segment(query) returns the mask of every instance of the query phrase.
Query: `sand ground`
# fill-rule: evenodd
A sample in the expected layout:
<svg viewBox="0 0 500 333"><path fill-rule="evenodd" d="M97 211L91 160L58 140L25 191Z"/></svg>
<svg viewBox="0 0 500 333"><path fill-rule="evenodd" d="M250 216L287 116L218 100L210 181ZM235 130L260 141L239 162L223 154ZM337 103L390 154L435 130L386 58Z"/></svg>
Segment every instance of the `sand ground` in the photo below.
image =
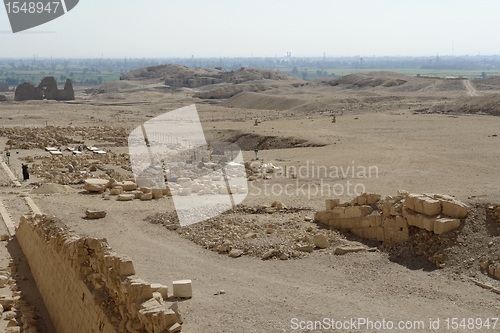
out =
<svg viewBox="0 0 500 333"><path fill-rule="evenodd" d="M183 332L327 332L329 329L294 329L294 317L300 321L343 320L366 318L375 321L424 321L424 329L407 331L447 331L445 318L494 318L500 313L500 295L479 287L470 281L471 271L454 272L453 268L439 269L396 260L385 250L334 256L332 249L319 250L300 259L263 261L258 258L247 256L236 258L210 251L159 225L148 223L144 219L156 212L173 211L173 204L170 198L147 202L122 203L83 193L83 186L77 185L74 192L63 194L31 195L42 211L59 217L78 233L105 238L116 251L132 258L138 275L147 281L170 285L174 279L192 279L194 298L181 302L180 309L184 318ZM361 184L366 192L394 196L400 189L418 193L443 193L452 195L472 206L500 202L500 137L500 117L480 115L423 114L415 110L467 94L467 90L449 92L405 93L396 101L381 99L370 104L344 101L368 94L385 97L381 92L326 90L318 91L302 90L300 95L311 100L333 95L339 102L333 103L337 122L332 124L330 113L246 109L222 106L191 98L189 93L165 94L147 91L91 98L81 94L76 104L44 101L0 104L2 126L82 126L119 125L132 129L150 118L181 106L197 103L204 130L223 136L230 129L263 136L292 137L323 145L319 147L259 150L260 160L282 167L318 166L333 167L376 167L377 172L368 177L349 174L331 177L308 174L300 179L301 184L321 184L321 180L331 185ZM348 201L355 193L286 195L282 193L256 194L266 184L262 181L251 187L244 204L248 206L269 204L277 199L290 207L307 207L316 210L324 209L324 199L336 196ZM14 221L30 211L18 193L29 193L42 179L33 177L20 188L0 187L1 198ZM10 166L19 175L25 156L47 156L42 149L12 151ZM92 221L83 219L85 208L105 208L109 212L105 219ZM483 275L478 269L474 276L497 286L499 282ZM270 184L286 185L295 179L270 179ZM355 332L385 331L359 327L345 330ZM440 329L430 329L430 318L440 321ZM500 243L500 233L487 235L494 243ZM248 162L255 157L253 151L245 151L244 157ZM0 168L0 184L9 180ZM469 258L477 260L481 254L471 250ZM294 94L292 88L280 92L286 97ZM126 151L126 147L109 147L113 151ZM263 121L257 126L253 126L255 116ZM48 323L41 331L52 332ZM0 148L4 147L6 139L1 138ZM312 215L312 210L296 216ZM459 327L455 332L471 331ZM276 219L289 219L285 214ZM224 289L225 294L213 295Z"/></svg>

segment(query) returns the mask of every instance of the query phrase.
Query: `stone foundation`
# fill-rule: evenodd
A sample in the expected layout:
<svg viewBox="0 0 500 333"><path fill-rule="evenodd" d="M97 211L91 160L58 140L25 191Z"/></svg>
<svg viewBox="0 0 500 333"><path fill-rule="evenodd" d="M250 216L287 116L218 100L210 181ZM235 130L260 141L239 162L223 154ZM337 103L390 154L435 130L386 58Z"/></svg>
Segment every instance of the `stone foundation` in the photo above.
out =
<svg viewBox="0 0 500 333"><path fill-rule="evenodd" d="M181 318L177 311L177 303L168 304L163 300L167 295L167 286L152 285L137 277L131 259L114 254L105 239L98 239L78 236L62 223L46 216L34 218L23 216L16 231L16 235L30 266L32 273L55 327L58 332L103 332L107 333L124 332L142 332L155 333L180 331Z"/></svg>

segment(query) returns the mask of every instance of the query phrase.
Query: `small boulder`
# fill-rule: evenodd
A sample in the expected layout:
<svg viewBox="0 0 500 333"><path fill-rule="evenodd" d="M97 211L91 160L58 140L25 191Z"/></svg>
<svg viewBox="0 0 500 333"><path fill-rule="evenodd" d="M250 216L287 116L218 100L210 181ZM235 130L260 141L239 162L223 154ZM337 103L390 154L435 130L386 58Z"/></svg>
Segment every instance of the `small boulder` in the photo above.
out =
<svg viewBox="0 0 500 333"><path fill-rule="evenodd" d="M88 192L86 193L95 192L103 193L105 190L108 184L108 180L104 179L96 178L90 178L85 180L84 185L84 189Z"/></svg>
<svg viewBox="0 0 500 333"><path fill-rule="evenodd" d="M339 246L341 247L337 247L334 251L334 253L338 255L342 255L351 252L360 252L368 250L364 247L360 246L351 247L343 246Z"/></svg>
<svg viewBox="0 0 500 333"><path fill-rule="evenodd" d="M330 244L329 243L326 237L322 234L319 234L314 236L313 241L316 247L323 249L328 248Z"/></svg>
<svg viewBox="0 0 500 333"><path fill-rule="evenodd" d="M236 249L232 249L229 253L229 257L235 258L240 257L243 253L243 251L241 250Z"/></svg>
<svg viewBox="0 0 500 333"><path fill-rule="evenodd" d="M119 196L118 194L117 201L130 201L134 199L135 197L135 195L133 194L120 194Z"/></svg>
<svg viewBox="0 0 500 333"><path fill-rule="evenodd" d="M99 210L87 209L85 213L87 218L90 219L97 219L106 217L107 213L107 211L105 210Z"/></svg>
<svg viewBox="0 0 500 333"><path fill-rule="evenodd" d="M296 250L304 252L313 252L313 246L309 245L305 245L307 246L298 246L294 249Z"/></svg>

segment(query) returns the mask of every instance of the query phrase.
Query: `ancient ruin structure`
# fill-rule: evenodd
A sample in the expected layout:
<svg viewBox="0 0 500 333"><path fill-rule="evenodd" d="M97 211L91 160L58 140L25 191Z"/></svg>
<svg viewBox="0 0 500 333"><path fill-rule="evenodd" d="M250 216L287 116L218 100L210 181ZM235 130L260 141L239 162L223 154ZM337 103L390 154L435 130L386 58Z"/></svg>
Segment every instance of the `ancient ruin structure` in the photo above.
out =
<svg viewBox="0 0 500 333"><path fill-rule="evenodd" d="M63 90L59 90L57 86L57 82L54 77L45 77L37 87L29 83L25 82L17 86L15 93L14 99L17 101L32 100L40 100L44 99L51 100L74 100L75 98L71 80L67 79Z"/></svg>
<svg viewBox="0 0 500 333"><path fill-rule="evenodd" d="M213 69L195 68L193 69L185 66L168 64L170 65L166 65L147 67L134 70L121 76L119 80L133 80L156 79L165 80L165 84L172 87L185 87L194 88L212 84L225 83L230 83L237 84L249 81L269 79L276 80L290 80L291 78L287 75L277 71L249 68L247 69L243 67L235 71L225 72L220 66Z"/></svg>
<svg viewBox="0 0 500 333"><path fill-rule="evenodd" d="M338 229L348 229L352 233L360 237L376 241L381 241L389 243L402 243L409 239L409 225L438 234L444 233L459 227L461 219L465 218L469 209L467 205L447 195L436 194L432 195L409 194L401 191L398 196L388 197L382 200L379 194L364 194L347 203L341 204L339 199L326 200L326 210L315 213L315 219L322 223Z"/></svg>

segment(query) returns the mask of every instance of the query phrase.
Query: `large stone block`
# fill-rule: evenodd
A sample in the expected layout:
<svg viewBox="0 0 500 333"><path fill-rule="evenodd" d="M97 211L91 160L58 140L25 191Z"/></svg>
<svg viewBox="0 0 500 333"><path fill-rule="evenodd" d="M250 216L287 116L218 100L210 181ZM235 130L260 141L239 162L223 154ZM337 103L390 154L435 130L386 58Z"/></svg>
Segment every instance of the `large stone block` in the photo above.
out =
<svg viewBox="0 0 500 333"><path fill-rule="evenodd" d="M454 218L465 218L469 210L469 207L464 203L457 200L450 201L446 200L440 200L441 205L443 214Z"/></svg>
<svg viewBox="0 0 500 333"><path fill-rule="evenodd" d="M180 280L176 281L173 281L173 297L180 298L191 298L192 296L192 291L191 280Z"/></svg>
<svg viewBox="0 0 500 333"><path fill-rule="evenodd" d="M137 189L137 185L135 182L129 181L125 181L123 182L116 182L111 186L115 187L119 186L125 191L132 191Z"/></svg>
<svg viewBox="0 0 500 333"><path fill-rule="evenodd" d="M135 195L133 194L121 194L117 197L117 201L130 201L134 199L135 197Z"/></svg>
<svg viewBox="0 0 500 333"><path fill-rule="evenodd" d="M403 208L402 212L404 217L407 221L408 225L413 226L415 226L422 229L424 228L424 225L423 220L424 216L420 214L418 214L414 212L409 209Z"/></svg>
<svg viewBox="0 0 500 333"><path fill-rule="evenodd" d="M328 200L325 200L326 211L331 210L336 207L340 204L340 199L326 199Z"/></svg>
<svg viewBox="0 0 500 333"><path fill-rule="evenodd" d="M107 186L109 180L97 178L89 178L84 181L84 188L88 193L92 192L96 192L103 193Z"/></svg>
<svg viewBox="0 0 500 333"><path fill-rule="evenodd" d="M368 205L372 205L374 204L381 199L381 196L378 194L367 194L367 203Z"/></svg>
<svg viewBox="0 0 500 333"><path fill-rule="evenodd" d="M437 200L430 198L424 197L422 203L422 211L419 212L429 216L438 215L441 213L441 204L439 200Z"/></svg>
<svg viewBox="0 0 500 333"><path fill-rule="evenodd" d="M441 205L440 201L425 195L413 194L408 194L405 199L405 206L409 209L415 212L427 215L429 216L438 215L441 213Z"/></svg>
<svg viewBox="0 0 500 333"><path fill-rule="evenodd" d="M433 230L435 234L441 234L450 231L459 227L460 225L460 219L446 218L439 218L435 220L435 221Z"/></svg>
<svg viewBox="0 0 500 333"><path fill-rule="evenodd" d="M324 224L325 224L329 225L330 221L332 218L332 213L329 211L319 211L314 213L314 219Z"/></svg>

